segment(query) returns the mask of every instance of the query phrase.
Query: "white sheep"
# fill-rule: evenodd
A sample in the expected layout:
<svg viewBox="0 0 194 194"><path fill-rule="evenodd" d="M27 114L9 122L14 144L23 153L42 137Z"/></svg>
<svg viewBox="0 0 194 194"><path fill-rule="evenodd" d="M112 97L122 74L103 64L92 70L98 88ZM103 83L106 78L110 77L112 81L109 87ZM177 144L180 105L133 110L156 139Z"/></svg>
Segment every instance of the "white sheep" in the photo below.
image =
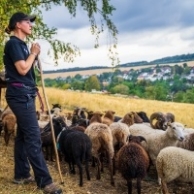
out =
<svg viewBox="0 0 194 194"><path fill-rule="evenodd" d="M183 141L184 137L184 135L183 128L175 125L174 123L168 123L168 125L166 131L157 130L157 132L149 135L149 136L146 137L147 145L147 150L148 152L153 165L155 165L156 158L161 149L168 146L176 146L177 140L179 141Z"/></svg>
<svg viewBox="0 0 194 194"><path fill-rule="evenodd" d="M158 175L158 176L161 180L161 185L163 194L169 194L167 186L167 182L168 183L176 179L185 182L194 182L194 152L182 148L172 147L171 146L165 148L161 150L157 157L156 163L156 167Z"/></svg>

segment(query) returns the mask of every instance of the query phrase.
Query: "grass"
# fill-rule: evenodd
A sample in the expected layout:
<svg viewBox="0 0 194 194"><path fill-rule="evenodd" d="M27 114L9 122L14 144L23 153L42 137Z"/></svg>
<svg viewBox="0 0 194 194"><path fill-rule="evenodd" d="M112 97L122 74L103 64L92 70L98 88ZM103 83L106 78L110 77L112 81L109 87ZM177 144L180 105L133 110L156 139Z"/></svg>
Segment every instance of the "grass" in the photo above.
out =
<svg viewBox="0 0 194 194"><path fill-rule="evenodd" d="M89 110L98 111L114 110L118 116L124 116L127 112L134 111L138 112L139 111L145 111L149 117L153 112L157 112L159 111L164 113L169 112L173 113L175 116L175 120L179 122L183 123L190 127L194 128L194 118L193 114L194 110L194 104L183 103L167 102L151 100L139 99L127 98L117 97L112 95L96 94L89 93L85 92L79 92L63 90L52 88L46 88L46 93L50 106L54 103L60 103L63 108L63 112L71 112L76 106L80 107L84 107ZM38 100L37 101L37 107L40 107ZM41 87L40 92L42 93ZM40 95L43 96L43 94Z"/></svg>

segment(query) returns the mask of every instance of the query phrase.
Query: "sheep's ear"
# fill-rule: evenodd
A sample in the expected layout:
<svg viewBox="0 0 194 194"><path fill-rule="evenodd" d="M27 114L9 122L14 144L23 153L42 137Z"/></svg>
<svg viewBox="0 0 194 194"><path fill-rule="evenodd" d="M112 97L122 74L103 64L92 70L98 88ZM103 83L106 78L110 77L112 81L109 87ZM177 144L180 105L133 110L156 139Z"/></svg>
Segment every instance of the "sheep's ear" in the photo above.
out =
<svg viewBox="0 0 194 194"><path fill-rule="evenodd" d="M140 140L140 142L144 141L147 142L145 138L143 136L139 136Z"/></svg>
<svg viewBox="0 0 194 194"><path fill-rule="evenodd" d="M131 134L129 135L128 136L126 140L126 142L130 142L131 138L132 140L132 135Z"/></svg>
<svg viewBox="0 0 194 194"><path fill-rule="evenodd" d="M167 126L171 126L171 122L168 121L167 124Z"/></svg>

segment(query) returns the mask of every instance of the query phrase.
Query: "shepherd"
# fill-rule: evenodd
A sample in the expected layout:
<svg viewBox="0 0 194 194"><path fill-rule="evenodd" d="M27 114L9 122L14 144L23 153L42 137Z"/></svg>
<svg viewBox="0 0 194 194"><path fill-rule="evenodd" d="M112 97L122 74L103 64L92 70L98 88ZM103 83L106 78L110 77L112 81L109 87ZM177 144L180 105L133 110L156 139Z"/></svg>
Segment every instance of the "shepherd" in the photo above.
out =
<svg viewBox="0 0 194 194"><path fill-rule="evenodd" d="M34 62L40 53L41 49L39 43L33 43L29 51L26 42L26 38L32 34L32 24L35 20L36 16L26 14L22 12L16 12L10 18L8 26L4 31L11 35L10 38L5 45L3 58L5 70L5 78L7 83L6 100L9 106L17 118L17 133L14 146L14 178L13 183L20 184L36 181L37 186L42 189L45 194L61 194L63 190L54 183L49 172L42 152L40 130L36 116L35 99L38 93L36 85L34 69ZM30 165L32 167L35 179L33 177L30 173Z"/></svg>

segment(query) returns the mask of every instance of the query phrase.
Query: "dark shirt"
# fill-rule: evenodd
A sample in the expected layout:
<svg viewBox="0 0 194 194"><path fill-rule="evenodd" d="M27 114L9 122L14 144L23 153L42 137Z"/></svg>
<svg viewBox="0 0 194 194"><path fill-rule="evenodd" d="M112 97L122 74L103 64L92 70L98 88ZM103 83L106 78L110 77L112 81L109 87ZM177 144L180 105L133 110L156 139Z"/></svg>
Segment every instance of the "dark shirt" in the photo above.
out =
<svg viewBox="0 0 194 194"><path fill-rule="evenodd" d="M7 83L7 95L14 95L25 94L27 91L22 88L19 88L11 85L11 83L21 83L26 85L27 86L35 87L36 86L35 79L35 75L33 67L33 64L32 66L25 76L19 74L15 66L15 62L19 61L20 60L25 60L27 59L29 55L29 51L27 46L25 42L14 36L11 36L9 41L7 41L7 42L4 49L4 54L3 58L5 69L5 79Z"/></svg>

